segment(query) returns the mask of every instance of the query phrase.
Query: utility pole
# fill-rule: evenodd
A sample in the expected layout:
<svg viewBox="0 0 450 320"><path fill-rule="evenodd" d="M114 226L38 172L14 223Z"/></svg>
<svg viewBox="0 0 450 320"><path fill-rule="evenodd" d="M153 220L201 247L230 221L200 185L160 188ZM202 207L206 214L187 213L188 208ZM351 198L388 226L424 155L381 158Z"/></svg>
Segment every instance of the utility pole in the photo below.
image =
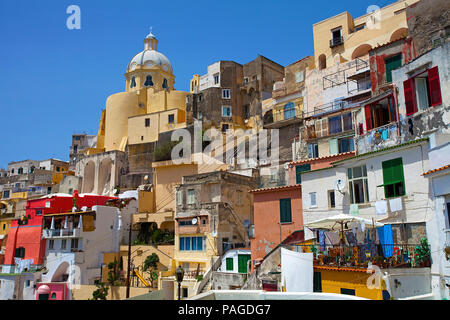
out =
<svg viewBox="0 0 450 320"><path fill-rule="evenodd" d="M130 223L129 231L129 235L128 254L128 258L127 277L127 283L126 294L126 298L129 298L130 292L130 277L131 259L131 244L132 226L132 220Z"/></svg>

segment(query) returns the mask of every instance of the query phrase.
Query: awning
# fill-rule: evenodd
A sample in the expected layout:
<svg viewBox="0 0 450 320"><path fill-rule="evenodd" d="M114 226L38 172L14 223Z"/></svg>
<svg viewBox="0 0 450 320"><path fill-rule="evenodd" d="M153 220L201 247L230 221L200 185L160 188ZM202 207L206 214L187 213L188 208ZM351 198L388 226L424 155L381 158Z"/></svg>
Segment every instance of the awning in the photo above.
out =
<svg viewBox="0 0 450 320"><path fill-rule="evenodd" d="M371 104L378 101L383 99L393 94L393 93L392 89L389 89L389 90L381 94L366 100L361 103L361 106L365 106L369 104Z"/></svg>

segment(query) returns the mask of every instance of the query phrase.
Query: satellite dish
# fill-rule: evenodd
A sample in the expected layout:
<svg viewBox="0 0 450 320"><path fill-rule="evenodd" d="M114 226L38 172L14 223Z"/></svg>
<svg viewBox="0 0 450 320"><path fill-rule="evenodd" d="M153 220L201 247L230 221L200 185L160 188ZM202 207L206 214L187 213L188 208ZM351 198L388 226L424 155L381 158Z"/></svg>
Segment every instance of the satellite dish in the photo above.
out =
<svg viewBox="0 0 450 320"><path fill-rule="evenodd" d="M193 218L192 221L193 226L194 225L197 224L197 218Z"/></svg>
<svg viewBox="0 0 450 320"><path fill-rule="evenodd" d="M148 180L148 175L145 175L144 178L144 180Z"/></svg>
<svg viewBox="0 0 450 320"><path fill-rule="evenodd" d="M334 189L337 191L341 193L343 193L346 187L346 183L345 180L341 179L337 179L334 183Z"/></svg>
<svg viewBox="0 0 450 320"><path fill-rule="evenodd" d="M217 231L214 230L211 234L212 236L213 237L217 237Z"/></svg>

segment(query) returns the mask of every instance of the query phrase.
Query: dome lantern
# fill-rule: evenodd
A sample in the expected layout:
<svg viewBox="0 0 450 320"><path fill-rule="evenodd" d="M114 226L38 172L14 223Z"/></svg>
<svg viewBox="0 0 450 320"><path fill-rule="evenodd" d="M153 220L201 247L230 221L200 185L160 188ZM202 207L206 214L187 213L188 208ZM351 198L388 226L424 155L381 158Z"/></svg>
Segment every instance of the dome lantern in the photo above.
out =
<svg viewBox="0 0 450 320"><path fill-rule="evenodd" d="M156 38L153 34L152 31L152 27L150 27L150 32L146 37L144 41L145 45L145 50L155 50L156 52L157 48L158 41Z"/></svg>

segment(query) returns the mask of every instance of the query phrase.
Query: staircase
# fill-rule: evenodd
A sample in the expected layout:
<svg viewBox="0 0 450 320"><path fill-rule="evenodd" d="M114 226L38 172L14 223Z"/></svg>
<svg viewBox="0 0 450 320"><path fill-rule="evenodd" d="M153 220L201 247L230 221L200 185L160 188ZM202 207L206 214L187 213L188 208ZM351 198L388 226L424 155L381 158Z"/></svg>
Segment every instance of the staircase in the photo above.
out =
<svg viewBox="0 0 450 320"><path fill-rule="evenodd" d="M203 293L208 291L211 290L212 286L212 278L209 278L203 287L200 291L199 293Z"/></svg>

